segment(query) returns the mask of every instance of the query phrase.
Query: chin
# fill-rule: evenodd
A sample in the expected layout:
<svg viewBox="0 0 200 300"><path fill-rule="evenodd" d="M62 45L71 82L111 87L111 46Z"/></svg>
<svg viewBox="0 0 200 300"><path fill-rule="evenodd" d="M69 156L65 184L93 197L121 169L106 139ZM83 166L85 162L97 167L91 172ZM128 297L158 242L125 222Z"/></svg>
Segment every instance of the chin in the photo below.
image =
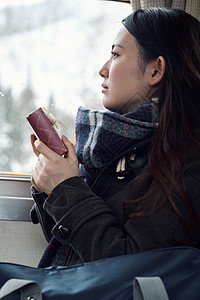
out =
<svg viewBox="0 0 200 300"><path fill-rule="evenodd" d="M123 114L125 112L121 110L120 107L116 107L116 106L110 104L110 100L108 104L108 101L105 101L108 99L104 99L103 98L102 103L105 109L110 110L108 111L114 112L119 114Z"/></svg>
<svg viewBox="0 0 200 300"><path fill-rule="evenodd" d="M116 109L111 106L107 105L104 103L103 104L104 108L112 112L117 112Z"/></svg>

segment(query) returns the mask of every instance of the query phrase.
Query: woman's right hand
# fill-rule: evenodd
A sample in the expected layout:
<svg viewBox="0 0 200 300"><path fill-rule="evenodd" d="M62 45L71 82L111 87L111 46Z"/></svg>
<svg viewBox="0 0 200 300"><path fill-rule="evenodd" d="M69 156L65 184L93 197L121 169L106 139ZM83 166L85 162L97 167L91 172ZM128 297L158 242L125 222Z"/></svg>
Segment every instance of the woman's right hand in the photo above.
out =
<svg viewBox="0 0 200 300"><path fill-rule="evenodd" d="M35 137L35 135L31 135L31 142L33 151L38 158L38 161L35 167L35 169L32 175L32 185L36 188L38 192L44 192L49 195L55 187L60 183L65 180L75 176L80 176L78 159L77 159L73 144L64 136L62 138L63 143L64 143L68 150L67 156L63 157L59 155L53 151Z"/></svg>

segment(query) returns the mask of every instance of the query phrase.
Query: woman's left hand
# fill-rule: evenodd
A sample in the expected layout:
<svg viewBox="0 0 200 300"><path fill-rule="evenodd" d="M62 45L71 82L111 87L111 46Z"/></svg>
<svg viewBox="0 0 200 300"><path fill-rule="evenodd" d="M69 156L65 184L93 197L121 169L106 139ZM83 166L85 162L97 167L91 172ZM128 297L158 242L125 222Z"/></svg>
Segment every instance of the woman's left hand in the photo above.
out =
<svg viewBox="0 0 200 300"><path fill-rule="evenodd" d="M38 192L44 192L49 195L52 191L57 185L65 180L75 176L80 176L78 159L77 159L73 144L63 135L62 139L64 143L68 150L67 157L60 156L45 145L45 144L38 140L35 140L32 144L33 149L34 153L38 156L38 161L36 164L34 172L33 171L31 182Z"/></svg>

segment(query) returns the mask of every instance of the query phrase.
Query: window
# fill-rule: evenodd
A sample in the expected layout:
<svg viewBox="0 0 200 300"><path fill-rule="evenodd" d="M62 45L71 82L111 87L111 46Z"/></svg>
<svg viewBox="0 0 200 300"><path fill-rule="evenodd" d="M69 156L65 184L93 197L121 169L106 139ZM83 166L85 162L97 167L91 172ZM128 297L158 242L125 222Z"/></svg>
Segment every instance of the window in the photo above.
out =
<svg viewBox="0 0 200 300"><path fill-rule="evenodd" d="M0 148L0 172L31 173L36 160L32 152L29 137L32 130L26 120L26 116L38 107L44 107L67 126L67 130L60 127L62 132L70 138L74 137L74 128L76 112L80 105L95 109L103 109L101 102L101 80L98 71L110 55L111 45L122 19L132 12L130 4L124 4L111 1L85 0L12 0L0 1L1 42L0 57Z"/></svg>

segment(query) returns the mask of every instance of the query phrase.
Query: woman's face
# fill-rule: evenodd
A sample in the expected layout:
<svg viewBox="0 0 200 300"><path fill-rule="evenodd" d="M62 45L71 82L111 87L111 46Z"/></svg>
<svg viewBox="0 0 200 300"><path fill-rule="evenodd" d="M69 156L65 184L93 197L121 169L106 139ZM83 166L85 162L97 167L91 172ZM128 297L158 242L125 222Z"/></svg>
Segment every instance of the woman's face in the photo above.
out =
<svg viewBox="0 0 200 300"><path fill-rule="evenodd" d="M144 71L142 71L139 62L139 49L134 38L123 25L116 37L113 45L110 59L105 63L99 72L100 76L104 78L102 86L103 99L102 99L104 107L112 111L120 113L126 113L132 110L146 102L150 97L149 95L151 88L148 82L148 79L150 75L152 70L148 67L148 63Z"/></svg>

